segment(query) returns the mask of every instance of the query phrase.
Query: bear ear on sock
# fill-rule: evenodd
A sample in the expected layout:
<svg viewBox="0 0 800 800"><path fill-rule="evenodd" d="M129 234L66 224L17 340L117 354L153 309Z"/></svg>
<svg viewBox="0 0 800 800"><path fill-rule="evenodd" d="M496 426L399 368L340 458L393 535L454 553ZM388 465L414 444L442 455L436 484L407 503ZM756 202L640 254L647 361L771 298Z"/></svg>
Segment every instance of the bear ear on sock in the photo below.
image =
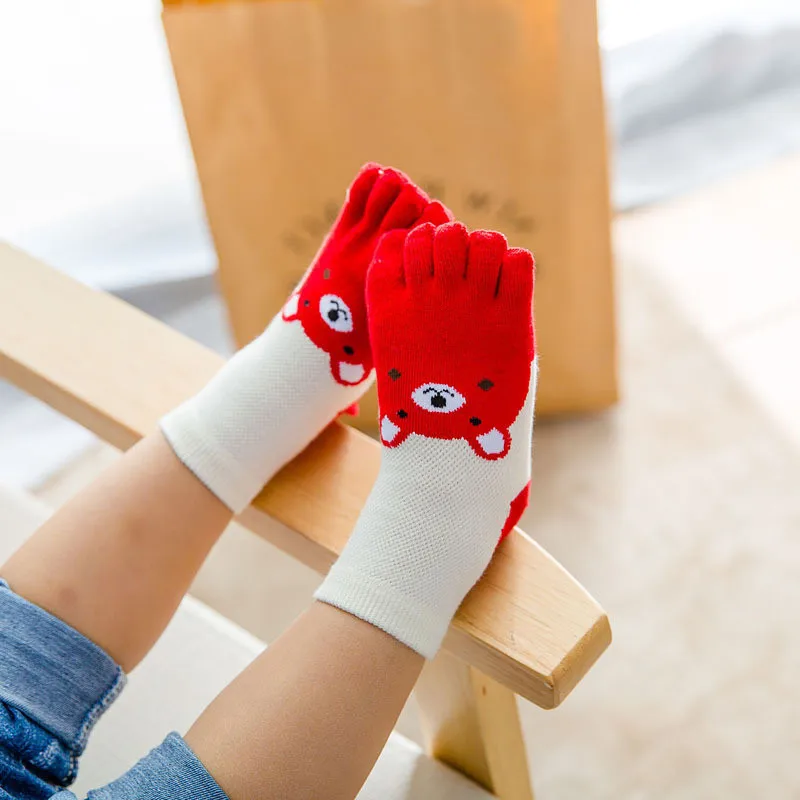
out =
<svg viewBox="0 0 800 800"><path fill-rule="evenodd" d="M299 292L295 291L289 297L284 305L281 314L282 318L286 321L292 321L297 319L299 310L300 294Z"/></svg>
<svg viewBox="0 0 800 800"><path fill-rule="evenodd" d="M510 449L511 443L511 437L507 430L502 431L497 428L493 428L487 432L478 436L474 439L468 439L469 444L477 454L483 458L490 460L500 459L506 456Z"/></svg>
<svg viewBox="0 0 800 800"><path fill-rule="evenodd" d="M508 430L502 430L494 427L486 432L473 437L464 437L454 436L441 438L464 438L478 457L488 460L495 460L504 458L509 452L511 445L511 437ZM401 421L395 422L387 415L382 416L380 424L380 437L384 446L392 448L401 445L414 431L403 427L402 421L408 414L399 410L395 416Z"/></svg>
<svg viewBox="0 0 800 800"><path fill-rule="evenodd" d="M359 363L351 363L331 358L331 370L334 377L340 384L347 385L356 385L362 382L368 376L368 371L364 365Z"/></svg>

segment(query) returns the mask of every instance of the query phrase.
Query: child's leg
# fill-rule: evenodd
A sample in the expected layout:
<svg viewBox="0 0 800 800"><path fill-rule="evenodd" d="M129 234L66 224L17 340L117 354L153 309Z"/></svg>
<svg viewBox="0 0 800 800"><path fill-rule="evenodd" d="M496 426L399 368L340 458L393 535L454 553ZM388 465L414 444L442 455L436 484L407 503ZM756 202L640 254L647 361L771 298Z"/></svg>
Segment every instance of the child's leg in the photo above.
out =
<svg viewBox="0 0 800 800"><path fill-rule="evenodd" d="M127 672L137 665L163 632L208 552L231 519L233 513L184 467L158 432L136 445L91 485L48 520L0 571L13 591L73 627L108 653Z"/></svg>
<svg viewBox="0 0 800 800"><path fill-rule="evenodd" d="M531 311L533 274L531 254L508 248L500 235L480 233L468 237L463 227L452 225L384 239L369 276L370 330L378 381L385 447L379 478L346 548L317 594L318 602L216 699L187 734L186 742L198 758L230 800L353 799L374 764L426 658L434 655L460 602L484 570L499 539L524 509L530 462L535 372ZM128 797L130 789L145 786L162 769L158 750L118 783L99 793L98 798Z"/></svg>
<svg viewBox="0 0 800 800"><path fill-rule="evenodd" d="M484 570L501 535L517 522L526 503L536 378L531 310L534 267L529 252L508 249L501 235L478 232L468 238L463 226L420 227L406 237L384 239L368 277L370 328L383 420L384 449L380 475L346 548L317 593L318 602L216 699L185 739L232 800L276 800L280 798L352 799L371 769L415 681L425 657L433 657L460 602Z"/></svg>
<svg viewBox="0 0 800 800"><path fill-rule="evenodd" d="M376 242L386 230L410 228L420 216L444 222L446 211L429 200L400 173L368 165L353 185L340 217L290 306L257 340L234 357L203 392L164 419L161 430L135 447L98 481L55 514L0 570L14 594L0 586L0 600L9 617L0 621L0 713L19 719L18 741L31 743L31 727L54 734L64 750L52 750L59 762L49 774L41 752L14 751L0 724L0 738L30 775L69 778L91 725L118 691L126 672L137 664L163 631L209 550L235 512L245 507L271 476L368 387L372 358L367 350L364 280ZM189 763L195 756L173 743ZM4 774L4 748L0 746L0 775Z"/></svg>
<svg viewBox="0 0 800 800"><path fill-rule="evenodd" d="M127 671L137 664L161 634L210 549L235 512L243 510L267 481L342 411L355 402L368 388L372 374L364 299L366 273L377 243L385 231L406 229L423 218L446 221L447 211L433 203L400 172L367 164L350 188L342 212L298 290L291 297L292 314L280 313L261 336L234 356L202 392L162 420L162 431L136 446L97 482L55 514L0 571L15 592L57 616L106 650Z"/></svg>
<svg viewBox="0 0 800 800"><path fill-rule="evenodd" d="M486 566L499 537L521 513L528 476L535 373L531 318L532 264L529 253L507 250L501 237L479 234L467 239L464 229L447 225L434 233L426 229L402 242L389 239L381 250L370 278L371 327L383 420L385 450L379 479L347 547L317 595L320 601L222 693L197 722L184 741L172 737L115 784L92 794L97 800L152 797L266 800L273 798L352 798L370 770L420 670L423 658L434 654L459 603ZM424 345L432 330L438 330L438 349Z"/></svg>
<svg viewBox="0 0 800 800"><path fill-rule="evenodd" d="M232 800L276 800L280 798L323 798L333 800L354 798L377 760L418 677L425 658L380 629L334 607L316 602L215 700L187 734L185 741Z"/></svg>

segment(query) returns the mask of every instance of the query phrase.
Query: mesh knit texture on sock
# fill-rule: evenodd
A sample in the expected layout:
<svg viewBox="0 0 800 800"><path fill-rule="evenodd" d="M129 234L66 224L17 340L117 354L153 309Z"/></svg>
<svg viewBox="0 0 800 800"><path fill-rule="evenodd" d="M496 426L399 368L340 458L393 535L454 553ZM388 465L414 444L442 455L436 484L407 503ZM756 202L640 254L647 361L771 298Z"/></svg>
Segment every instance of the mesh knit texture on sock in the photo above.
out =
<svg viewBox="0 0 800 800"><path fill-rule="evenodd" d="M282 310L261 336L237 353L201 392L161 420L161 430L180 460L235 513L244 509L272 476L310 443L340 413L357 402L374 380L365 302L365 276L380 237L389 231L405 231L424 220L439 224L451 217L440 203L434 203L401 172L369 163L359 173L349 190L342 211L305 276Z"/></svg>
<svg viewBox="0 0 800 800"><path fill-rule="evenodd" d="M371 344L377 375L383 450L379 476L349 542L315 596L381 628L426 657L435 655L458 606L488 565L499 539L513 527L527 504L537 366L532 319L533 259L528 251L508 248L504 236L483 230L468 234L463 225L452 223L441 226L423 225L406 234L390 234L383 238L368 275L367 294Z"/></svg>

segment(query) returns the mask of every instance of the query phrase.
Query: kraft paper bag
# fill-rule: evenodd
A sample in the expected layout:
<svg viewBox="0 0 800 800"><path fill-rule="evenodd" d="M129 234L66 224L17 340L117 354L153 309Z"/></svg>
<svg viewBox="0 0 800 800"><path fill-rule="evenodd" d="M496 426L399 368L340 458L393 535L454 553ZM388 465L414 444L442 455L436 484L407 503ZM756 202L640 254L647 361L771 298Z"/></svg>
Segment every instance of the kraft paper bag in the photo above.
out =
<svg viewBox="0 0 800 800"><path fill-rule="evenodd" d="M579 0L563 4L554 0L262 0L176 4L165 5L163 19L219 264L219 276L237 342L243 344L259 334L303 274L340 206L347 186L363 162L375 161L401 168L471 228L493 228L505 233L511 245L531 248L537 258L536 318L541 374L537 407L538 414L587 411L607 406L616 400L614 309L605 128L594 3ZM375 426L375 398L362 404L361 425Z"/></svg>

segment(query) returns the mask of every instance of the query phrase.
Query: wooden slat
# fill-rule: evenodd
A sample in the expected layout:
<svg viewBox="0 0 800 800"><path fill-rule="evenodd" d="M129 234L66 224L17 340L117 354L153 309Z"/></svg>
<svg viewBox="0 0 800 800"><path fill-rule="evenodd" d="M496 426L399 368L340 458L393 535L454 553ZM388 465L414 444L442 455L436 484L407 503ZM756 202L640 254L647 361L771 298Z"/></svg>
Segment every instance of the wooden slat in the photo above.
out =
<svg viewBox="0 0 800 800"><path fill-rule="evenodd" d="M415 689L426 750L430 756L453 767L489 791L500 800L534 800L524 741L515 696L510 690L444 651L425 666Z"/></svg>
<svg viewBox="0 0 800 800"><path fill-rule="evenodd" d="M219 356L119 300L86 287L10 247L0 244L0 378L5 378L91 430L116 447L125 449L153 430L162 415L198 390L223 363ZM526 535L517 529L504 541L483 579L462 604L446 638L445 647L460 659L545 709L558 705L610 643L610 627L604 611L568 573ZM362 435L337 423L330 426L301 456L285 468L241 517L245 525L319 572L326 572L343 547L373 483L379 464L379 445ZM276 535L270 516L292 529Z"/></svg>

